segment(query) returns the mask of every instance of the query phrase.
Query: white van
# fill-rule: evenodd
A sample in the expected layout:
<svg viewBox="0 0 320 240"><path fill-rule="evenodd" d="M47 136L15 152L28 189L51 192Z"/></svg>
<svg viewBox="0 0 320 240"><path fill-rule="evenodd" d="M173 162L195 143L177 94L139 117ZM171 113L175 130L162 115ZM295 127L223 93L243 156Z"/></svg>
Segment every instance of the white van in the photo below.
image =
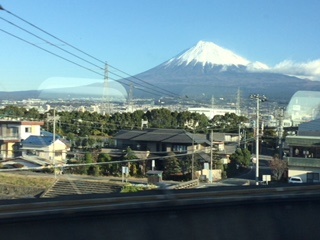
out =
<svg viewBox="0 0 320 240"><path fill-rule="evenodd" d="M299 177L292 177L290 178L289 178L288 182L291 183L303 183L302 179Z"/></svg>

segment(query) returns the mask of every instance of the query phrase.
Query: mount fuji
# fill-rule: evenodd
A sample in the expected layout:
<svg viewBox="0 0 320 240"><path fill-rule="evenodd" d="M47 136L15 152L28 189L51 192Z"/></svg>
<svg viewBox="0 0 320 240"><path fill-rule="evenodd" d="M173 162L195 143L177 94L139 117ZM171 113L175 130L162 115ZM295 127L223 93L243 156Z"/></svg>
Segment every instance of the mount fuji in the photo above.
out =
<svg viewBox="0 0 320 240"><path fill-rule="evenodd" d="M320 82L300 78L283 74L275 73L265 64L260 62L252 62L238 55L211 42L199 41L196 45L165 62L149 70L135 76L135 77L161 88L166 89L181 95L196 96L200 96L230 97L234 96L239 88L243 94L264 94L270 98L288 100L296 91L303 90L320 90ZM145 93L135 90L135 96L140 96L145 95Z"/></svg>

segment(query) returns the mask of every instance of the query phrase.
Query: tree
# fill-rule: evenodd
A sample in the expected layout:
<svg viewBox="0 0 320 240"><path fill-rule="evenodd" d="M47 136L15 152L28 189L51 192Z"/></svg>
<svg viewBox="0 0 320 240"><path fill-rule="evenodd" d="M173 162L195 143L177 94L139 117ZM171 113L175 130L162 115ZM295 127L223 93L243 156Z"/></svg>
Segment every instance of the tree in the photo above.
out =
<svg viewBox="0 0 320 240"><path fill-rule="evenodd" d="M129 172L131 176L135 176L137 175L137 171L138 167L139 167L137 162L131 162L127 165L129 165ZM130 160L137 159L137 158L133 150L129 147L128 147L126 151L125 159Z"/></svg>
<svg viewBox="0 0 320 240"><path fill-rule="evenodd" d="M106 175L113 174L113 172L114 168L112 164L110 164L108 163L112 161L110 160L112 160L110 155L105 153L101 153L98 155L97 162L100 163L107 163L105 164L100 165L100 170L103 175Z"/></svg>
<svg viewBox="0 0 320 240"><path fill-rule="evenodd" d="M211 121L213 126L215 127L215 131L224 132L237 132L239 124L250 121L245 117L243 116L239 116L234 113L227 113L224 115L215 115Z"/></svg>
<svg viewBox="0 0 320 240"><path fill-rule="evenodd" d="M169 155L170 157L165 160L164 174L166 178L171 177L169 176L175 175L181 173L181 167L177 158L174 153L169 153Z"/></svg>
<svg viewBox="0 0 320 240"><path fill-rule="evenodd" d="M276 154L270 162L269 164L272 171L273 175L275 179L276 180L280 180L282 177L285 171L287 171L288 167L288 162L286 160L282 160L280 159L278 154Z"/></svg>
<svg viewBox="0 0 320 240"><path fill-rule="evenodd" d="M248 167L250 163L251 158L251 154L249 150L247 149L245 149L237 148L236 152L234 153L230 156L230 160L239 165L240 166L244 167Z"/></svg>
<svg viewBox="0 0 320 240"><path fill-rule="evenodd" d="M88 146L91 148L95 147L94 146L95 143L96 145L96 139L94 138L89 137L88 140Z"/></svg>
<svg viewBox="0 0 320 240"><path fill-rule="evenodd" d="M98 165L88 165L90 166L86 166L86 173L89 175L98 176L100 170ZM94 159L92 153L86 153L85 156L85 163L90 164L94 163Z"/></svg>

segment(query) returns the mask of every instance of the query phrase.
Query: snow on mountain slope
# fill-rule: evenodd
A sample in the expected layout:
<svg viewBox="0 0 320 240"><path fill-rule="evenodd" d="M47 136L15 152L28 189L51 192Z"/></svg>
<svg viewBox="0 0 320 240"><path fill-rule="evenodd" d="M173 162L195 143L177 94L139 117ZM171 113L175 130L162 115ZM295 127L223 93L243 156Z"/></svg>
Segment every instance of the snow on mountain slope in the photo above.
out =
<svg viewBox="0 0 320 240"><path fill-rule="evenodd" d="M240 65L247 66L250 62L244 58L237 55L231 51L223 48L211 42L199 41L195 46L186 51L181 55L171 59L166 64L170 64L174 63L178 65L185 64L187 65L191 63L195 64L200 62L203 66L207 64L218 65L236 65L236 66Z"/></svg>

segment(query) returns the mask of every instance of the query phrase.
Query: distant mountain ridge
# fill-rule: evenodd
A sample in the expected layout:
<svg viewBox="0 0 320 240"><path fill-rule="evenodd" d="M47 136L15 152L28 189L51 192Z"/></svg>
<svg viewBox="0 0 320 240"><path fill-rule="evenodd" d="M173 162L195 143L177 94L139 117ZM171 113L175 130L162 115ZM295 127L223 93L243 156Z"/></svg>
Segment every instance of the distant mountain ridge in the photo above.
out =
<svg viewBox="0 0 320 240"><path fill-rule="evenodd" d="M320 81L313 81L283 74L273 72L266 64L257 61L252 62L234 53L211 42L199 41L196 45L163 63L153 68L134 76L131 80L136 83L137 78L157 87L173 92L180 96L201 97L199 96L212 97L235 98L236 93L240 89L244 97L254 94L263 94L270 98L281 100L288 101L295 92L303 90L310 91L320 91ZM98 83L95 85L91 85L79 87L72 89L60 89L39 91L7 92L1 93L0 98L2 99L11 98L29 98L43 97L78 96L97 96L101 97L103 93L103 83ZM137 86L134 90L133 96L137 98L142 98L159 97L151 94L149 90L145 92L140 81L139 87ZM127 90L129 92L128 86L124 86Z"/></svg>
<svg viewBox="0 0 320 240"><path fill-rule="evenodd" d="M249 95L255 93L264 94L274 98L283 98L287 100L298 90L320 90L320 82L300 78L272 72L266 64L259 62L252 62L235 54L229 50L222 48L213 43L200 41L193 47L185 51L181 54L149 70L135 76L143 80L160 87L169 89L178 93L178 94L195 96L202 95L222 97L235 95L238 88L245 94ZM142 91L135 94L144 95Z"/></svg>

